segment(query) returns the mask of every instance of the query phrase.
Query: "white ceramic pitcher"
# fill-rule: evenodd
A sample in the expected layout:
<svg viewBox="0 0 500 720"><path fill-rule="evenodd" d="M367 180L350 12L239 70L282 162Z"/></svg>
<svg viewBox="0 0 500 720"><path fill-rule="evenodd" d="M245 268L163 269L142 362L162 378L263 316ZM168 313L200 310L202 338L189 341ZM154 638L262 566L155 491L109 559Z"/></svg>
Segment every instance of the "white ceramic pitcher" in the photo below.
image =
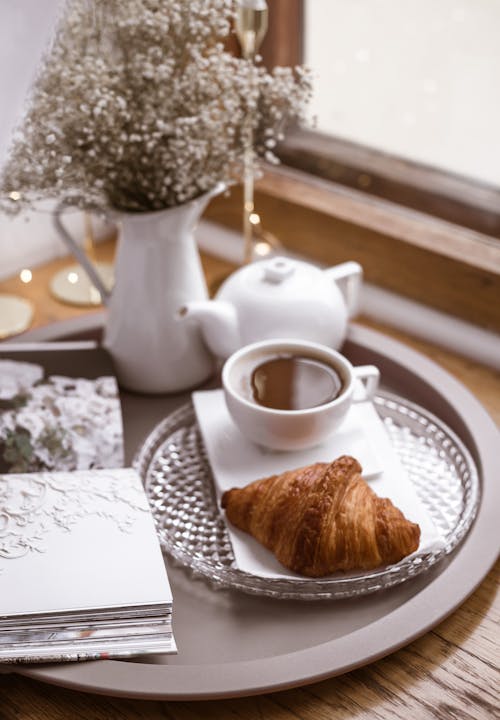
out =
<svg viewBox="0 0 500 720"><path fill-rule="evenodd" d="M180 306L192 301L205 301L209 297L193 232L194 227L210 198L222 191L223 186L217 186L214 190L187 203L163 210L144 213L123 213L119 215L119 238L115 271L115 286L111 295L103 285L97 273L81 248L68 233L61 220L62 206L55 213L55 223L57 230L88 274L108 308L108 313L103 344L110 352L114 361L118 381L122 387L138 392L156 394L177 392L196 386L208 378L214 370L214 360L204 343L198 328L193 325L178 322L176 312Z"/></svg>

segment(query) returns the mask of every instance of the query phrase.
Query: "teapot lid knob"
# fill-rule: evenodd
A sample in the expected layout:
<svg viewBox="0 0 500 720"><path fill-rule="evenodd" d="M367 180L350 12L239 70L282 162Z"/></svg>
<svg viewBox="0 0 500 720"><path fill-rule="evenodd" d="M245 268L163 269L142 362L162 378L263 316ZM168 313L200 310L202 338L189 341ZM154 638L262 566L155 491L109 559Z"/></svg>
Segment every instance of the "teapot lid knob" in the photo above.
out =
<svg viewBox="0 0 500 720"><path fill-rule="evenodd" d="M263 267L264 271L263 280L270 283L279 284L283 282L284 280L295 272L295 266L293 262L283 257L278 257L263 263Z"/></svg>

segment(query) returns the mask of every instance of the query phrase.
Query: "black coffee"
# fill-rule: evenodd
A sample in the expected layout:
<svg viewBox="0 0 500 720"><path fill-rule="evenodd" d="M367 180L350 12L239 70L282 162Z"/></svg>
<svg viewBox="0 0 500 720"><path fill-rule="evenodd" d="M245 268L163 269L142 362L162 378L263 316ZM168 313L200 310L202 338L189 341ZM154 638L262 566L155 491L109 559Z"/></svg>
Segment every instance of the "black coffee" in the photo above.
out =
<svg viewBox="0 0 500 720"><path fill-rule="evenodd" d="M256 403L265 407L283 410L298 410L316 407L327 403L338 397L343 389L343 381L338 372L330 365L314 358L293 355L274 358L263 363L254 369L251 378L251 383L253 398Z"/></svg>

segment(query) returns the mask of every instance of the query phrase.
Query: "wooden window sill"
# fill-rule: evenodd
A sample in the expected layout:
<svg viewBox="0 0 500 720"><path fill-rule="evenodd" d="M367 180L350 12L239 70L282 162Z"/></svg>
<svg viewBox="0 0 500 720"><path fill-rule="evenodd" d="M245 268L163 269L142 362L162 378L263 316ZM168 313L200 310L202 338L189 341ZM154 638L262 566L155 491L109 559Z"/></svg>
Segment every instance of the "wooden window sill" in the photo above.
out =
<svg viewBox="0 0 500 720"><path fill-rule="evenodd" d="M491 237L428 215L303 172L281 166L266 172L256 186L255 207L261 217L264 229L275 235L285 248L327 265L355 259L363 266L367 281L495 332L500 332L500 243ZM242 187L235 187L229 193L214 200L207 211L206 218L234 229L241 229Z"/></svg>

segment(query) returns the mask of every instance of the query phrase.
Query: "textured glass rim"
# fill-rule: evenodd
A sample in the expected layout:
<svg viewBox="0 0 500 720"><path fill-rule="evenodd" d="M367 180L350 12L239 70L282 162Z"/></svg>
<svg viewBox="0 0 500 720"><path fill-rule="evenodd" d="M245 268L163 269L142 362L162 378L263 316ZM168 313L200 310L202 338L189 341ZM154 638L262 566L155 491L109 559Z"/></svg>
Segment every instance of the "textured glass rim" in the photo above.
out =
<svg viewBox="0 0 500 720"><path fill-rule="evenodd" d="M171 541L166 531L157 527L158 538L163 551L177 564L189 571L193 577L203 577L216 589L234 589L250 594L285 599L308 600L338 599L361 596L397 585L426 571L452 552L462 540L470 528L476 515L480 498L480 484L478 471L469 450L453 431L435 415L420 406L392 393L379 391L374 399L374 404L408 416L411 420L436 430L454 450L454 455L460 455L460 466L469 472L470 492L464 497L464 507L459 520L451 534L444 538L445 543L442 548L406 558L396 564L371 571L326 579L298 578L275 579L254 575L209 559L190 553L180 544ZM147 437L135 455L133 465L140 475L148 492L147 470L159 446L175 431L196 424L195 410L190 400L162 420Z"/></svg>

